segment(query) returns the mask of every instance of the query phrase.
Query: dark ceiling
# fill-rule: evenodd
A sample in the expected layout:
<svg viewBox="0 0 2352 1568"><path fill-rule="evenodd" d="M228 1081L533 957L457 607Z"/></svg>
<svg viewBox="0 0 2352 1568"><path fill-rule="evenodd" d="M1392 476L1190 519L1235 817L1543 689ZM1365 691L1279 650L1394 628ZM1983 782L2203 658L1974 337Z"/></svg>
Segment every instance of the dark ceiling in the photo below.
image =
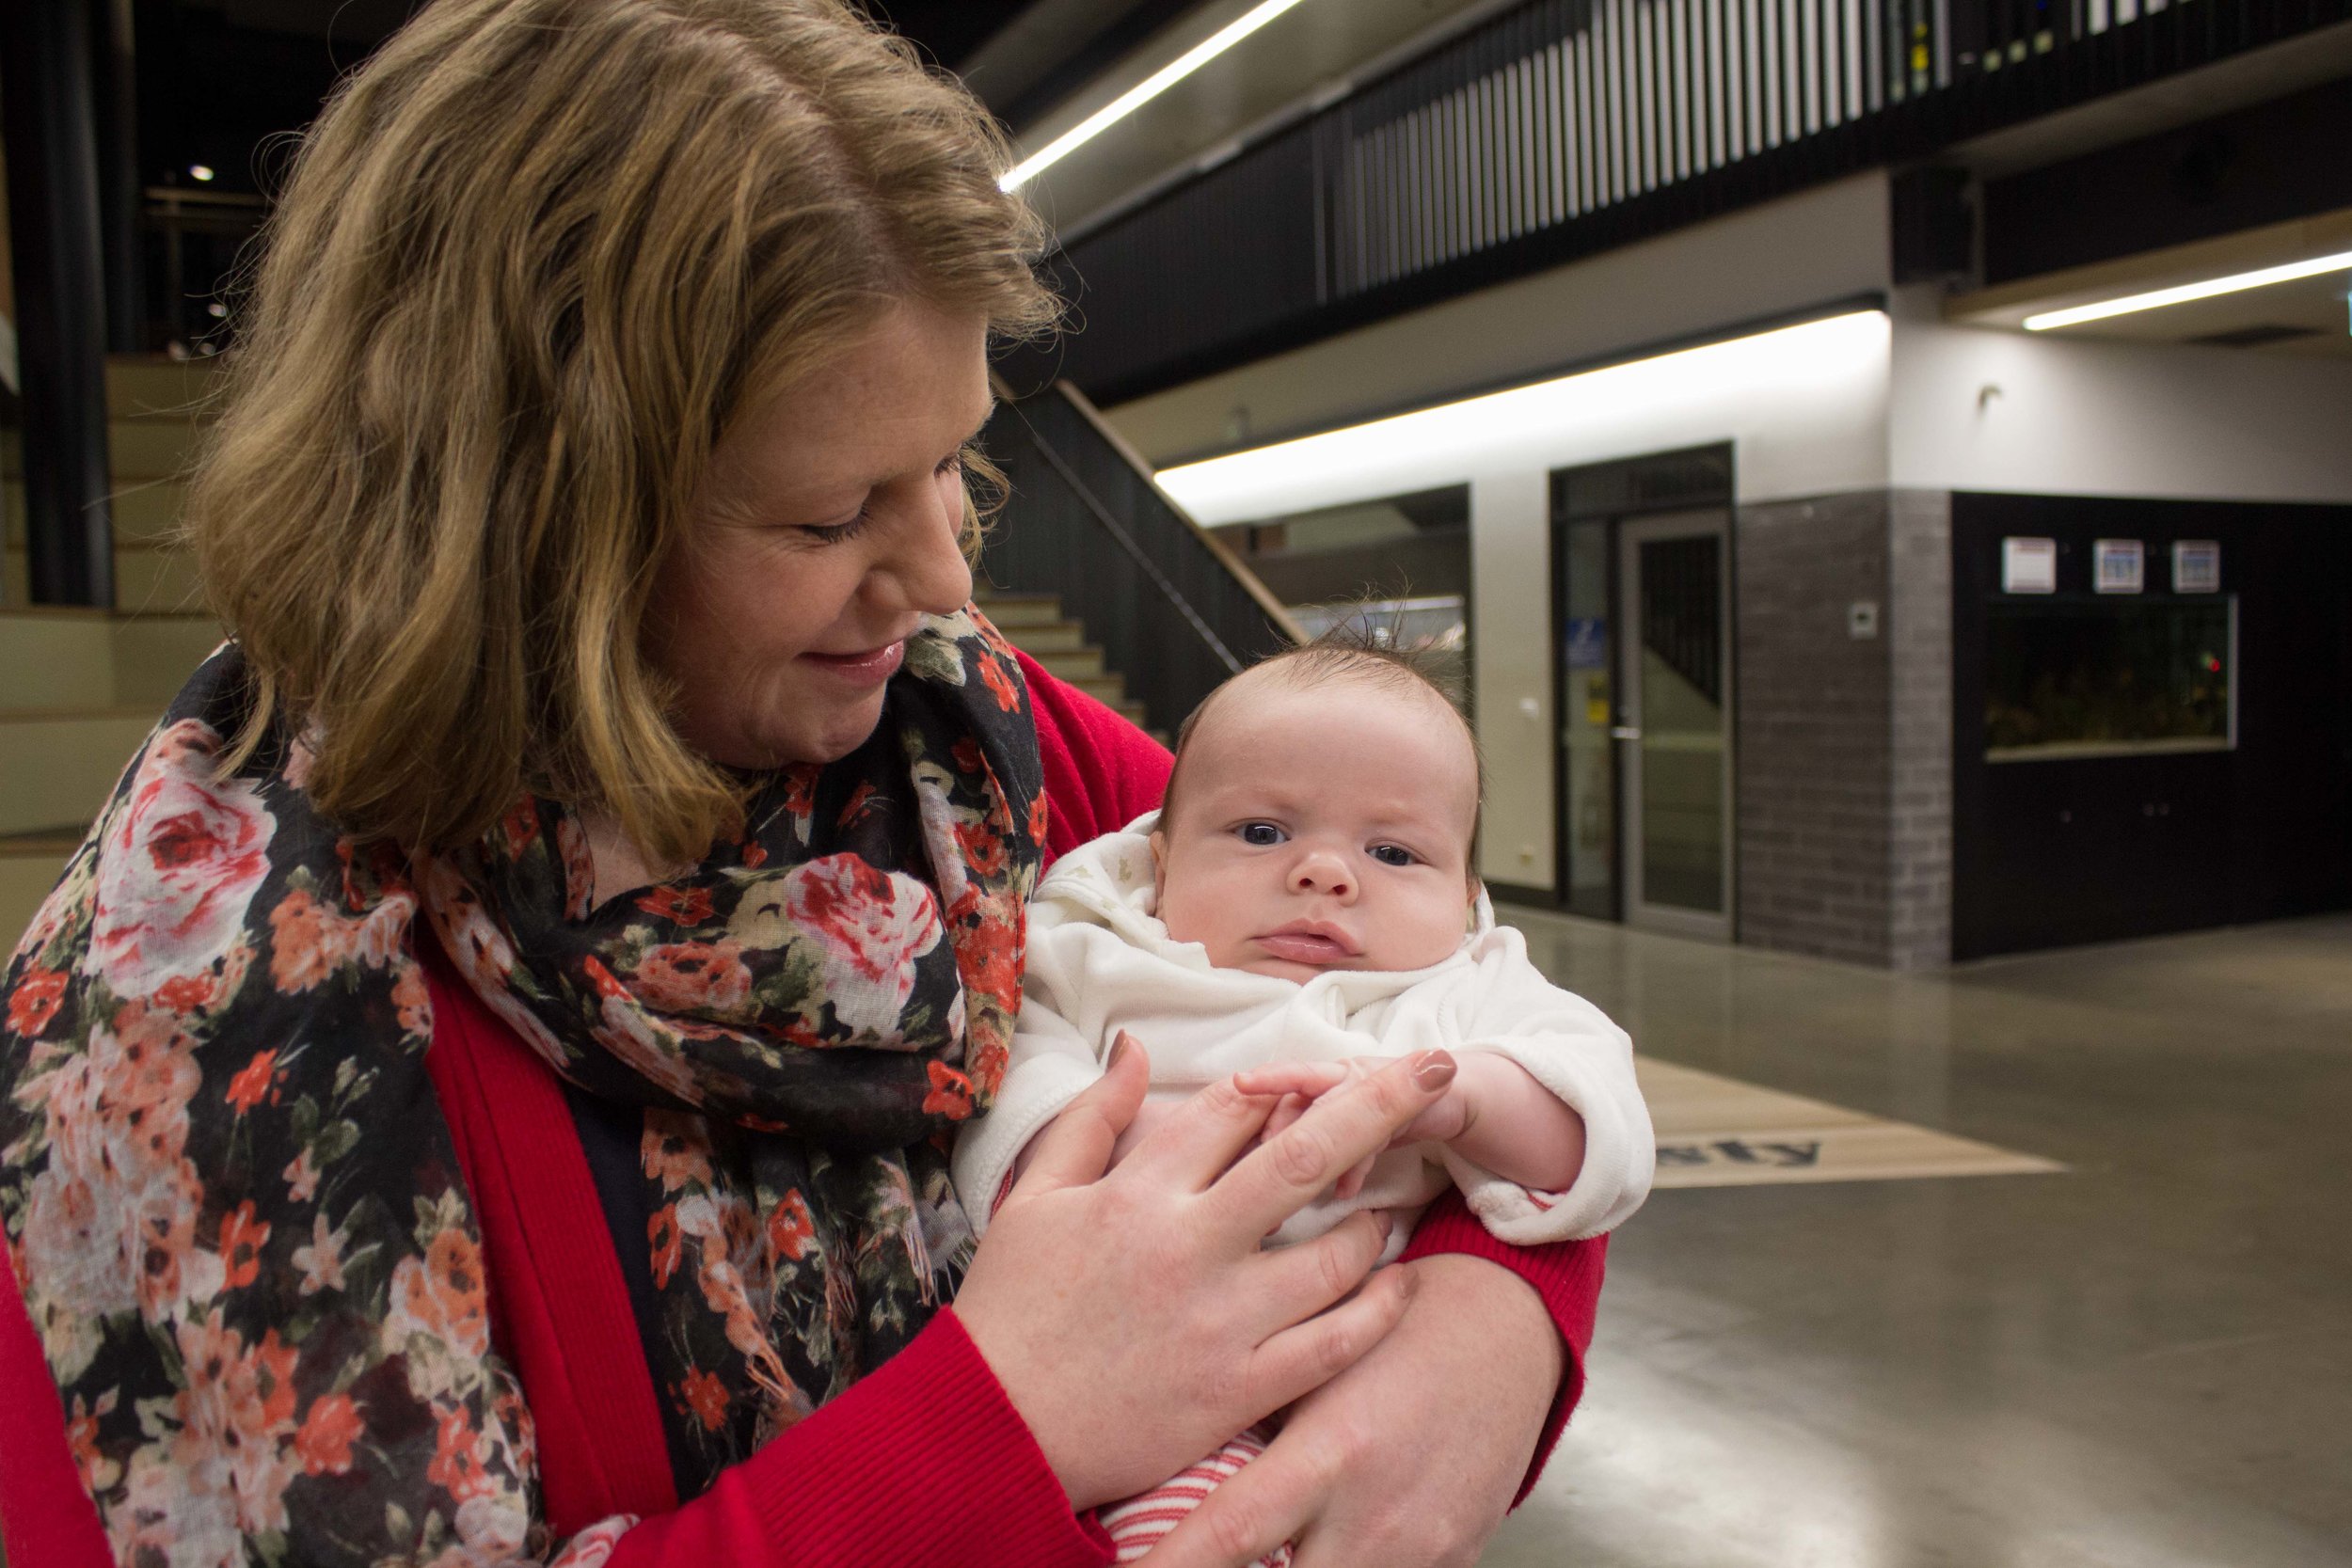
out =
<svg viewBox="0 0 2352 1568"><path fill-rule="evenodd" d="M192 165L215 170L215 190L264 190L291 134L308 123L339 75L354 67L421 4L421 0L134 0L135 48L137 64L140 179L148 184L186 184ZM1052 9L1051 24L1027 28L1013 48L996 50L990 106L1016 129L1054 105L1192 4L1194 0L1092 0L1037 7L1036 0L872 0L867 8L952 71L964 63L1026 11Z"/></svg>

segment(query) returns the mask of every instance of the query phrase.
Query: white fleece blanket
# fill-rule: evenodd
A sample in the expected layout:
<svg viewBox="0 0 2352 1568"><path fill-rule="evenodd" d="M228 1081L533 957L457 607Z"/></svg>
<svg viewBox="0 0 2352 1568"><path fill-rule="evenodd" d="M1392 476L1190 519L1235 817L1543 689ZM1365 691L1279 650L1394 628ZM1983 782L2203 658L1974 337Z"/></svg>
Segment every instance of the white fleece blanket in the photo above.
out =
<svg viewBox="0 0 2352 1568"><path fill-rule="evenodd" d="M1210 965L1201 944L1174 942L1155 914L1149 816L1059 860L1030 902L1025 992L1009 1068L993 1108L960 1132L952 1171L972 1224L980 1230L1019 1153L1033 1135L1103 1073L1109 1046L1125 1028L1150 1052L1154 1097L1179 1098L1244 1068L1286 1061L1401 1056L1435 1047L1504 1054L1582 1116L1588 1144L1581 1172L1566 1193L1538 1194L1502 1180L1435 1144L1384 1153L1356 1198L1324 1198L1294 1217L1270 1240L1285 1245L1320 1234L1361 1208L1416 1212L1454 1180L1484 1225L1502 1241L1526 1245L1597 1235L1622 1223L1646 1197L1655 1165L1652 1128L1635 1080L1629 1037L1589 1003L1549 983L1530 961L1520 933L1498 926L1483 894L1461 948L1438 965L1413 972L1329 971L1303 984ZM1408 1226L1399 1224L1390 1252L1401 1250Z"/></svg>

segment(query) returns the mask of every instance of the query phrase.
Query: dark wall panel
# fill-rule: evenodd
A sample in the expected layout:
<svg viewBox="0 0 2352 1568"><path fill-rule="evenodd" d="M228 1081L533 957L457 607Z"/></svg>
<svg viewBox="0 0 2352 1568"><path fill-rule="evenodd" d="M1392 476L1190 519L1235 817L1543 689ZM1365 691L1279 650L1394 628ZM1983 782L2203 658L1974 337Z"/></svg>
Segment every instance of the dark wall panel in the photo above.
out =
<svg viewBox="0 0 2352 1568"><path fill-rule="evenodd" d="M2352 206L2352 78L2328 84L2283 99L1986 184L1984 194L1986 281L1988 285Z"/></svg>
<svg viewBox="0 0 2352 1568"><path fill-rule="evenodd" d="M1953 950L1958 958L2352 908L2352 508L1963 494L1953 496ZM2001 540L2010 534L2058 540L2060 597L2088 598L2094 539L2137 538L2146 544L2150 590L2169 588L2169 548L2175 539L2214 539L2222 546L2223 593L2237 596L2236 748L2224 752L1987 763L1988 606L1999 596Z"/></svg>

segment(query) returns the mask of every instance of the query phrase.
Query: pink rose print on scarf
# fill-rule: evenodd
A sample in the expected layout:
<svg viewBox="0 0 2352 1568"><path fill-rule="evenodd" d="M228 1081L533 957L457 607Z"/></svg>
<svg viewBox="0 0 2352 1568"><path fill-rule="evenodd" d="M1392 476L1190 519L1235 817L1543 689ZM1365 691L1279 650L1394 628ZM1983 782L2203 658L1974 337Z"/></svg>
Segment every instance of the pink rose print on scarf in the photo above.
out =
<svg viewBox="0 0 2352 1568"><path fill-rule="evenodd" d="M120 998L150 996L168 981L200 976L225 958L245 930L246 910L268 870L267 851L276 825L250 782L212 780L211 766L220 737L199 720L183 720L158 735L135 779L100 863L89 958L99 977Z"/></svg>
<svg viewBox="0 0 2352 1568"><path fill-rule="evenodd" d="M785 896L789 916L819 942L826 990L840 1023L859 1037L849 1043L886 1048L905 1045L899 1030L900 1016L914 989L914 963L939 944L944 934L935 897L926 885L901 873L882 871L851 854L839 854L812 861L788 872Z"/></svg>

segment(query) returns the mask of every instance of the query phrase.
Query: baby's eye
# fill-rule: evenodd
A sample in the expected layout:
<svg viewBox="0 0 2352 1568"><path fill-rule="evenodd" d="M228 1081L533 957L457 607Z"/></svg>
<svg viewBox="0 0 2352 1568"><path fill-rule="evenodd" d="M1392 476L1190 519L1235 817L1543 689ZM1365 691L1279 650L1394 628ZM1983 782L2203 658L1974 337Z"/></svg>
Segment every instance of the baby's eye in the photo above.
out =
<svg viewBox="0 0 2352 1568"><path fill-rule="evenodd" d="M1381 863L1398 867L1408 866L1416 863L1417 858L1410 850L1397 845L1385 844L1374 846L1371 851L1374 858Z"/></svg>
<svg viewBox="0 0 2352 1568"><path fill-rule="evenodd" d="M1284 841L1284 834L1279 827L1270 822L1258 821L1242 824L1236 832L1243 842L1254 847L1272 847Z"/></svg>

